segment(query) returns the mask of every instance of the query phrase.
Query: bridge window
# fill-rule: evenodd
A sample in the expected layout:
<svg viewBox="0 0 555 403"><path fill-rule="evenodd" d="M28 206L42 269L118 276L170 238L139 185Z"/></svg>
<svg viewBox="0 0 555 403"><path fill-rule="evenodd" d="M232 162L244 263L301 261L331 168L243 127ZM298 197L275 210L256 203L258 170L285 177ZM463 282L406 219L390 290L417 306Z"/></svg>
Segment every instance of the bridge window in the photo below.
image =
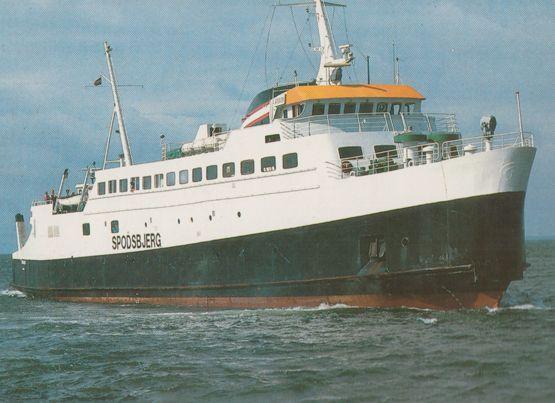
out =
<svg viewBox="0 0 555 403"><path fill-rule="evenodd" d="M241 173L242 175L246 175L253 174L255 169L255 167L254 160L252 159L248 160L245 160L241 162Z"/></svg>
<svg viewBox="0 0 555 403"><path fill-rule="evenodd" d="M362 152L362 148L359 146L349 146L347 147L341 147L338 149L339 153L340 159L352 159L361 158L363 154Z"/></svg>
<svg viewBox="0 0 555 403"><path fill-rule="evenodd" d="M151 189L152 185L152 177L150 176L144 176L142 179L142 186L143 190L146 190Z"/></svg>
<svg viewBox="0 0 555 403"><path fill-rule="evenodd" d="M323 115L325 111L325 104L320 103L316 103L312 105L312 115Z"/></svg>
<svg viewBox="0 0 555 403"><path fill-rule="evenodd" d="M166 173L166 186L174 186L176 182L175 172L170 172Z"/></svg>
<svg viewBox="0 0 555 403"><path fill-rule="evenodd" d="M359 113L373 113L373 103L367 102L362 102L360 105L359 109Z"/></svg>
<svg viewBox="0 0 555 403"><path fill-rule="evenodd" d="M106 186L105 182L98 182L97 189L98 196L99 195L104 195L106 192Z"/></svg>
<svg viewBox="0 0 555 403"><path fill-rule="evenodd" d="M404 110L406 113L410 113L414 112L415 106L415 104L413 103L409 103L404 105Z"/></svg>
<svg viewBox="0 0 555 403"><path fill-rule="evenodd" d="M388 104L386 103L379 103L378 102L376 111L379 113L383 113L387 112L387 108Z"/></svg>
<svg viewBox="0 0 555 403"><path fill-rule="evenodd" d="M348 114L355 113L356 109L356 103L351 102L347 102L344 106L344 114Z"/></svg>
<svg viewBox="0 0 555 403"><path fill-rule="evenodd" d="M185 170L181 170L179 173L179 183L182 184L187 184L188 182L188 171L186 168Z"/></svg>
<svg viewBox="0 0 555 403"><path fill-rule="evenodd" d="M218 175L218 169L217 165L211 165L206 167L206 179L208 180L212 180L217 179Z"/></svg>
<svg viewBox="0 0 555 403"><path fill-rule="evenodd" d="M399 103L395 103L391 105L390 113L393 114L399 114L401 111L401 104Z"/></svg>
<svg viewBox="0 0 555 403"><path fill-rule="evenodd" d="M396 158L398 157L397 148L395 145L375 145L374 147L374 151L377 157L381 157L386 156L389 158Z"/></svg>
<svg viewBox="0 0 555 403"><path fill-rule="evenodd" d="M202 168L198 167L196 168L194 168L192 172L193 182L198 182L202 181Z"/></svg>
<svg viewBox="0 0 555 403"><path fill-rule="evenodd" d="M154 186L155 188L159 188L162 187L163 183L163 174L158 174L154 175Z"/></svg>
<svg viewBox="0 0 555 403"><path fill-rule="evenodd" d="M266 135L265 138L265 143L279 142L280 140L280 135L278 134L273 134L269 135Z"/></svg>
<svg viewBox="0 0 555 403"><path fill-rule="evenodd" d="M232 177L235 175L235 163L231 162L227 163L224 163L222 167L222 173L223 177L227 178Z"/></svg>
<svg viewBox="0 0 555 403"><path fill-rule="evenodd" d="M328 114L338 114L340 113L341 105L340 103L330 103L328 107Z"/></svg>
<svg viewBox="0 0 555 403"><path fill-rule="evenodd" d="M298 157L297 153L291 153L283 155L282 159L282 163L283 169L287 169L296 168L298 165Z"/></svg>
<svg viewBox="0 0 555 403"><path fill-rule="evenodd" d="M304 109L304 104L298 104L292 106L292 111L293 117L297 117L297 116L301 115Z"/></svg>
<svg viewBox="0 0 555 403"><path fill-rule="evenodd" d="M115 220L111 221L111 233L119 233L119 222L118 220Z"/></svg>
<svg viewBox="0 0 555 403"><path fill-rule="evenodd" d="M90 223L83 223L82 226L82 230L83 236L89 236L90 234Z"/></svg>
<svg viewBox="0 0 555 403"><path fill-rule="evenodd" d="M276 158L273 156L268 156L270 157L265 157L261 159L261 168L262 172L267 172L274 171L276 168Z"/></svg>
<svg viewBox="0 0 555 403"><path fill-rule="evenodd" d="M130 184L131 192L140 190L140 182L139 177L132 177L130 180Z"/></svg>
<svg viewBox="0 0 555 403"><path fill-rule="evenodd" d="M108 183L108 192L111 193L116 193L117 191L117 184L116 180L110 180Z"/></svg>
<svg viewBox="0 0 555 403"><path fill-rule="evenodd" d="M119 186L120 192L127 192L128 190L128 181L125 177L125 179L120 179L119 182Z"/></svg>

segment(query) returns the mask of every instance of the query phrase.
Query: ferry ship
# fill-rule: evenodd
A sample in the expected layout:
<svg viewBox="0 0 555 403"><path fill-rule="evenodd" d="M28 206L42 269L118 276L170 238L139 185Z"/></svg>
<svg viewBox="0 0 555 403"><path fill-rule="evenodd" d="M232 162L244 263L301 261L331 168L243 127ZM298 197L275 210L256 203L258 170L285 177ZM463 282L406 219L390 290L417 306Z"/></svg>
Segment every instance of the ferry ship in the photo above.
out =
<svg viewBox="0 0 555 403"><path fill-rule="evenodd" d="M320 64L315 80L272 87L255 96L239 128L231 130L216 121L200 125L194 141L173 146L163 143L161 160L134 164L123 118L109 44L104 43L114 107L103 167L89 166L74 196L62 194L68 171L63 173L58 193L33 203L28 225L21 213L16 215L18 250L12 254L13 270L12 287L34 297L74 302L169 304L200 308L262 308L343 304L362 307L408 307L442 309L496 307L511 281L521 279L525 268L523 209L528 180L535 153L532 135L520 128L513 133L495 134L495 117L484 116L477 136L461 136L454 114L429 113L424 110L424 96L411 86L399 84L342 84L342 71L353 64L351 45L335 46L326 9L338 5L318 0L312 1L319 35ZM119 135L123 152L114 167L107 158L111 134Z"/></svg>

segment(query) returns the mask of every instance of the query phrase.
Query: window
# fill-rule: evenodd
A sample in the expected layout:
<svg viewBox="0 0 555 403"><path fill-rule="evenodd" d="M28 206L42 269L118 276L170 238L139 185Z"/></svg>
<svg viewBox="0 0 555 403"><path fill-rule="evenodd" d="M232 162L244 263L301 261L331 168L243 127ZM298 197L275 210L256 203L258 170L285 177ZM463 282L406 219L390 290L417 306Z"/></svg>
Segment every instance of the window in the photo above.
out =
<svg viewBox="0 0 555 403"><path fill-rule="evenodd" d="M367 102L362 102L360 105L359 109L359 113L372 113L373 111L373 103Z"/></svg>
<svg viewBox="0 0 555 403"><path fill-rule="evenodd" d="M241 174L244 175L248 175L254 173L255 167L254 160L250 159L251 160L245 160L241 162Z"/></svg>
<svg viewBox="0 0 555 403"><path fill-rule="evenodd" d="M297 116L301 115L304 109L304 104L300 104L296 105L293 105L292 107L292 111L293 117L297 117Z"/></svg>
<svg viewBox="0 0 555 403"><path fill-rule="evenodd" d="M276 142L280 141L280 135L278 134L272 134L270 135L266 135L265 138L265 143L269 143Z"/></svg>
<svg viewBox="0 0 555 403"><path fill-rule="evenodd" d="M261 159L261 168L262 172L267 172L274 171L276 168L276 158L273 156L269 156Z"/></svg>
<svg viewBox="0 0 555 403"><path fill-rule="evenodd" d="M415 104L413 103L409 103L404 105L404 110L406 113L410 113L414 112L415 106Z"/></svg>
<svg viewBox="0 0 555 403"><path fill-rule="evenodd" d="M140 182L139 177L132 177L131 180L130 178L131 192L140 190Z"/></svg>
<svg viewBox="0 0 555 403"><path fill-rule="evenodd" d="M350 159L361 158L363 154L362 152L362 148L359 146L349 146L347 147L341 147L338 149L339 153L340 159Z"/></svg>
<svg viewBox="0 0 555 403"><path fill-rule="evenodd" d="M401 104L399 103L395 103L391 105L390 113L393 114L399 114L401 111Z"/></svg>
<svg viewBox="0 0 555 403"><path fill-rule="evenodd" d="M152 177L150 176L144 176L142 179L142 188L145 190L151 189L152 185Z"/></svg>
<svg viewBox="0 0 555 403"><path fill-rule="evenodd" d="M398 154L397 153L397 147L394 145L375 145L374 148L375 153L378 158L381 157L386 156L390 158L397 158Z"/></svg>
<svg viewBox="0 0 555 403"><path fill-rule="evenodd" d="M355 113L356 109L356 103L350 102L346 103L345 102L344 109L344 113L347 114Z"/></svg>
<svg viewBox="0 0 555 403"><path fill-rule="evenodd" d="M111 193L116 193L117 191L117 184L116 180L112 180L108 181L108 192Z"/></svg>
<svg viewBox="0 0 555 403"><path fill-rule="evenodd" d="M235 174L235 163L231 162L227 163L224 163L222 167L222 174L224 178L233 177Z"/></svg>
<svg viewBox="0 0 555 403"><path fill-rule="evenodd" d="M283 112L283 118L286 119L288 118L288 109L284 109Z"/></svg>
<svg viewBox="0 0 555 403"><path fill-rule="evenodd" d="M167 173L166 174L166 186L174 186L176 182L175 179L176 179L175 174L175 172L169 172Z"/></svg>
<svg viewBox="0 0 555 403"><path fill-rule="evenodd" d="M154 187L157 188L161 188L163 185L163 174L157 174L155 175L154 176Z"/></svg>
<svg viewBox="0 0 555 403"><path fill-rule="evenodd" d="M387 112L387 103L379 103L378 102L376 111L379 113L383 113Z"/></svg>
<svg viewBox="0 0 555 403"><path fill-rule="evenodd" d="M198 168L194 168L192 172L193 182L198 182L202 181L202 168L196 167Z"/></svg>
<svg viewBox="0 0 555 403"><path fill-rule="evenodd" d="M211 165L206 167L206 179L208 180L212 180L217 179L218 175L218 172L217 165Z"/></svg>
<svg viewBox="0 0 555 403"><path fill-rule="evenodd" d="M120 179L119 182L119 188L120 192L127 192L128 190L128 180L126 179Z"/></svg>
<svg viewBox="0 0 555 403"><path fill-rule="evenodd" d="M97 191L98 195L104 195L106 192L106 187L105 182L98 182L98 188L97 186L98 193Z"/></svg>
<svg viewBox="0 0 555 403"><path fill-rule="evenodd" d="M118 220L115 220L111 221L111 233L119 233L119 224Z"/></svg>
<svg viewBox="0 0 555 403"><path fill-rule="evenodd" d="M282 160L283 169L289 169L294 168L298 166L298 157L297 153L291 153L283 155Z"/></svg>
<svg viewBox="0 0 555 403"><path fill-rule="evenodd" d="M82 232L84 236L89 236L90 234L90 224L88 223L83 223L82 226Z"/></svg>
<svg viewBox="0 0 555 403"><path fill-rule="evenodd" d="M340 113L341 105L340 103L330 103L328 107L328 114L338 114Z"/></svg>
<svg viewBox="0 0 555 403"><path fill-rule="evenodd" d="M186 169L184 170L179 171L179 183L182 184L187 184L188 182L188 170Z"/></svg>
<svg viewBox="0 0 555 403"><path fill-rule="evenodd" d="M316 103L312 105L312 115L323 115L325 110L325 104L317 103Z"/></svg>

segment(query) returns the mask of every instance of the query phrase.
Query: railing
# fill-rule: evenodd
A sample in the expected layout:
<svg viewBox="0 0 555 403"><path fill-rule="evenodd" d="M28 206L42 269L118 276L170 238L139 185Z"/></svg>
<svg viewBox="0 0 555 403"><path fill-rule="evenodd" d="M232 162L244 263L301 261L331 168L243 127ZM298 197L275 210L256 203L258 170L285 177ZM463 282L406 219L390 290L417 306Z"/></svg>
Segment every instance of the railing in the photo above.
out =
<svg viewBox="0 0 555 403"><path fill-rule="evenodd" d="M490 137L489 139L484 136L480 136L449 141L442 143L442 159L451 159L470 154L499 149L514 147L533 147L533 134L526 132L521 134L520 132L510 132L512 133L497 134Z"/></svg>
<svg viewBox="0 0 555 403"><path fill-rule="evenodd" d="M463 157L467 155L499 149L517 147L533 147L533 135L529 133L516 133L497 134L488 138L481 136L437 143L433 142L409 147L398 145L396 150L387 151L365 155L340 159L339 163L326 161L328 176L338 179L383 173L416 166L432 164L440 161Z"/></svg>
<svg viewBox="0 0 555 403"><path fill-rule="evenodd" d="M365 132L406 132L433 133L437 132L446 133L459 133L454 114L405 113L396 114L384 113L374 113L362 114L320 115L300 118L286 119L281 122L282 134L284 138L294 138L314 135L327 134Z"/></svg>

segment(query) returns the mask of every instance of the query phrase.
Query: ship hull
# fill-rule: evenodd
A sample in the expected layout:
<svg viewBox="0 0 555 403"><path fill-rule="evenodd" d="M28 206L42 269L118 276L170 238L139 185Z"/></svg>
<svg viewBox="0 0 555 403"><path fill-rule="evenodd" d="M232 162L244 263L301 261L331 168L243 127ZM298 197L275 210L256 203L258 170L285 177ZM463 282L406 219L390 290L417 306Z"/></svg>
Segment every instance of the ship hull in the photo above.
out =
<svg viewBox="0 0 555 403"><path fill-rule="evenodd" d="M523 220L524 192L508 192L430 204L309 226L195 244L130 253L54 260L13 260L13 287L31 296L58 300L103 303L139 303L180 305L199 308L265 308L343 304L364 307L408 307L442 309L496 307L510 282L521 278L525 265Z"/></svg>

